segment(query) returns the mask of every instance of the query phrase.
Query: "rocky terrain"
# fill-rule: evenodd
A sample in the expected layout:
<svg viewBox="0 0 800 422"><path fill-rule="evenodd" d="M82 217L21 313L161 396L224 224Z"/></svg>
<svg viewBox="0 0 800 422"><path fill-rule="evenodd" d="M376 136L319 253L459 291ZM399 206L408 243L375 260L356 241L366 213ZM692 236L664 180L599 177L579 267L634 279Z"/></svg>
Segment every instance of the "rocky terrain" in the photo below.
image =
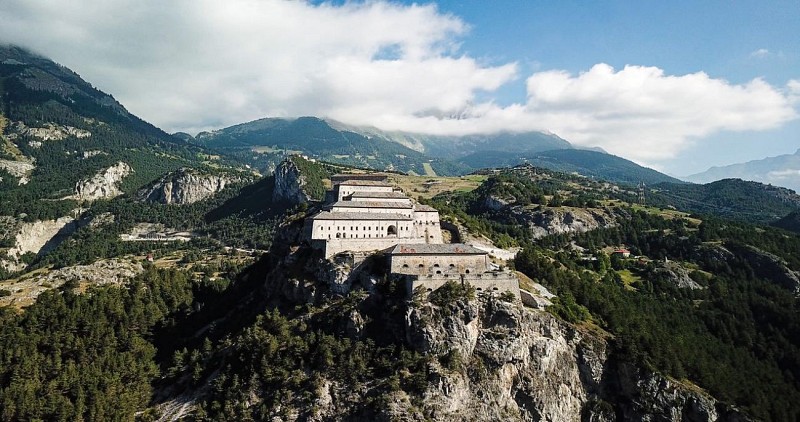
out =
<svg viewBox="0 0 800 422"><path fill-rule="evenodd" d="M312 199L305 189L306 183L305 177L295 163L291 160L283 160L274 172L275 182L273 194L273 202L287 202L297 204L306 203Z"/></svg>
<svg viewBox="0 0 800 422"><path fill-rule="evenodd" d="M91 178L80 180L75 187L75 193L72 198L83 201L91 201L99 199L106 199L113 198L122 194L119 186L123 178L132 173L133 169L126 163L120 161L115 165L100 171Z"/></svg>
<svg viewBox="0 0 800 422"><path fill-rule="evenodd" d="M144 200L164 204L187 205L212 197L232 183L240 181L240 177L224 174L207 174L187 168L182 168L164 176L152 185L138 192L138 196Z"/></svg>
<svg viewBox="0 0 800 422"><path fill-rule="evenodd" d="M509 218L528 227L535 239L554 234L581 233L599 228L610 227L614 226L616 217L610 210L598 208L594 209L566 207L540 207L512 206L506 211Z"/></svg>
<svg viewBox="0 0 800 422"><path fill-rule="evenodd" d="M37 254L58 235L64 236L74 231L73 223L76 221L71 217L66 216L58 219L23 223L14 237L14 246L8 249L5 259L0 260L0 265L11 271L18 271L25 267L21 260L22 256L28 253Z"/></svg>
<svg viewBox="0 0 800 422"><path fill-rule="evenodd" d="M29 305L38 295L47 290L59 287L67 282L77 282L80 288L92 285L121 284L141 273L144 269L141 263L125 259L110 259L97 261L91 264L66 267L49 271L39 271L24 275L19 278L0 282L0 289L7 290L10 294L4 297L0 297L0 306L8 305L20 307Z"/></svg>

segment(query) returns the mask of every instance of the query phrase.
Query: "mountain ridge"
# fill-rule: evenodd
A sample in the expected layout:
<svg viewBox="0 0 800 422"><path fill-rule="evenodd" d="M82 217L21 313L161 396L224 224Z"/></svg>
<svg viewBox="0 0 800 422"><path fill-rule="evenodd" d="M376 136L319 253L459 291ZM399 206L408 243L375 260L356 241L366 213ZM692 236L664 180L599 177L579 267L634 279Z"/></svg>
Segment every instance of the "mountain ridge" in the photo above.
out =
<svg viewBox="0 0 800 422"><path fill-rule="evenodd" d="M699 183L707 183L722 179L737 178L786 187L800 193L800 148L794 154L786 154L722 166L714 166L703 172L693 174L685 177L686 180Z"/></svg>

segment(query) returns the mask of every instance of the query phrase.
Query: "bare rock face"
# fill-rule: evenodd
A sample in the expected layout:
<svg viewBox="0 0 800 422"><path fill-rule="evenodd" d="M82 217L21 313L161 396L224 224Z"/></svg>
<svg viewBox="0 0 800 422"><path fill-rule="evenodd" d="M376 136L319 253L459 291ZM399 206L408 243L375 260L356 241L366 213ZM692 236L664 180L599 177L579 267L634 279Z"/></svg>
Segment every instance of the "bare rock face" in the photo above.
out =
<svg viewBox="0 0 800 422"><path fill-rule="evenodd" d="M726 420L717 409L720 405L711 397L699 391L646 370L615 362L604 339L582 331L544 311L528 309L493 298L484 297L473 301L461 301L450 304L447 310L438 309L428 302L407 312L407 343L418 352L436 356L455 351L461 360L461 368L447 368L437 365L432 366L427 389L423 396L422 411L436 420L538 420L560 421L575 420L611 421L624 414L623 420L703 421ZM390 418L413 410L400 406Z"/></svg>
<svg viewBox="0 0 800 422"><path fill-rule="evenodd" d="M3 159L0 159L0 168L5 170L15 177L19 178L18 184L22 185L28 183L30 173L36 168L32 161L15 161Z"/></svg>
<svg viewBox="0 0 800 422"><path fill-rule="evenodd" d="M307 203L313 198L305 192L304 187L306 184L305 177L300 170L292 160L288 159L281 162L274 172L275 181L275 185L272 198L274 202L287 202L293 204Z"/></svg>
<svg viewBox="0 0 800 422"><path fill-rule="evenodd" d="M27 253L39 254L44 247L60 234L62 235L74 232L74 218L66 216L55 220L48 220L31 222L22 224L15 236L14 246L7 251L7 258L2 262L5 268L12 271L17 271L22 269L26 266L20 262L20 258Z"/></svg>
<svg viewBox="0 0 800 422"><path fill-rule="evenodd" d="M195 203L214 196L232 183L240 180L240 178L222 174L221 175L203 174L184 167L176 171L166 175L149 187L139 191L139 197L146 201L167 204L173 204L182 205Z"/></svg>
<svg viewBox="0 0 800 422"><path fill-rule="evenodd" d="M119 188L122 179L133 172L132 168L126 163L122 162L116 164L99 172L91 178L79 181L76 185L74 198L80 200L89 201L112 198L121 195L122 191Z"/></svg>
<svg viewBox="0 0 800 422"><path fill-rule="evenodd" d="M668 280L672 281L677 287L691 289L693 290L702 289L703 287L691 278L688 271L684 267L677 263L669 262L655 269L656 274L660 274L666 276Z"/></svg>
<svg viewBox="0 0 800 422"><path fill-rule="evenodd" d="M581 233L603 227L612 227L616 224L614 216L606 210L600 209L562 208L531 209L520 206L515 206L510 209L512 219L528 226L535 238L539 238L554 234L573 233Z"/></svg>

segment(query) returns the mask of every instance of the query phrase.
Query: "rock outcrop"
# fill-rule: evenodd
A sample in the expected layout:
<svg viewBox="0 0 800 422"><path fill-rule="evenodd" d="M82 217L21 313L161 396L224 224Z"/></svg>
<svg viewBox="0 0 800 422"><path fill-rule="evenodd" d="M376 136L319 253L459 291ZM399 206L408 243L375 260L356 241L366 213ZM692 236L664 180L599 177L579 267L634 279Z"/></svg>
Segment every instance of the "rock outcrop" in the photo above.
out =
<svg viewBox="0 0 800 422"><path fill-rule="evenodd" d="M28 183L30 173L36 168L32 161L15 161L3 159L0 159L0 168L5 170L13 176L19 178L18 184L22 185Z"/></svg>
<svg viewBox="0 0 800 422"><path fill-rule="evenodd" d="M461 360L463 367L446 369L438 365L432 366L427 389L423 396L422 411L437 420L617 420L617 415L624 415L622 420L708 421L719 420L718 403L706 394L651 372L616 362L605 340L580 330L544 311L525 309L516 304L487 297L471 301L460 301L450 304L448 309L437 309L430 302L407 312L408 344L418 352L438 356L456 351Z"/></svg>
<svg viewBox="0 0 800 422"><path fill-rule="evenodd" d="M123 178L132 173L133 169L125 162L118 162L117 164L101 171L92 177L87 179L81 180L76 184L75 193L71 198L84 201L89 201L112 198L123 194L119 187Z"/></svg>
<svg viewBox="0 0 800 422"><path fill-rule="evenodd" d="M690 277L689 271L679 264L673 262L669 262L655 269L655 273L665 277L679 288L683 288L695 290L698 289L702 289L703 287Z"/></svg>
<svg viewBox="0 0 800 422"><path fill-rule="evenodd" d="M275 170L274 175L275 183L272 200L277 203L281 202L295 204L307 203L313 198L303 189L306 185L305 177L297 166L290 158L281 162Z"/></svg>
<svg viewBox="0 0 800 422"><path fill-rule="evenodd" d="M27 253L39 254L48 243L53 246L53 239L59 236L63 237L75 231L75 220L71 217L66 216L55 220L48 220L31 222L22 224L15 236L14 246L7 251L7 259L2 261L3 266L10 271L18 271L26 267L21 261L21 257Z"/></svg>
<svg viewBox="0 0 800 422"><path fill-rule="evenodd" d="M226 174L204 174L191 169L183 168L164 176L155 183L139 192L139 197L146 201L164 204L171 204L182 205L195 203L212 197L232 183L241 180L241 178Z"/></svg>
<svg viewBox="0 0 800 422"><path fill-rule="evenodd" d="M748 245L744 245L730 242L724 246L729 250L740 256L748 262L757 276L771 280L785 288L789 289L795 293L800 293L800 273L791 270L788 266L785 260L775 255Z"/></svg>
<svg viewBox="0 0 800 422"><path fill-rule="evenodd" d="M573 233L580 233L603 227L611 227L616 225L616 217L605 209L589 209L564 207L554 208L534 208L519 206L513 206L508 209L509 217L514 220L529 227L534 238L539 238L554 234Z"/></svg>
<svg viewBox="0 0 800 422"><path fill-rule="evenodd" d="M70 126L59 125L52 123L47 123L42 127L28 127L22 122L16 122L14 128L18 134L39 138L44 141L59 141L71 136L82 139L91 137L91 132Z"/></svg>

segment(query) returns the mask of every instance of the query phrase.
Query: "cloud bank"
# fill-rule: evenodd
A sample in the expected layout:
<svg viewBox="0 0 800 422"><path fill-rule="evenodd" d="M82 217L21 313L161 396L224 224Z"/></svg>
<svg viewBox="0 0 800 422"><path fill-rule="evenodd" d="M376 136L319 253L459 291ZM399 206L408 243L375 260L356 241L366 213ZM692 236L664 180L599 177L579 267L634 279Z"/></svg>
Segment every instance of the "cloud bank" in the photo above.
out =
<svg viewBox="0 0 800 422"><path fill-rule="evenodd" d="M0 3L0 40L27 46L79 72L84 78L113 95L134 113L169 131L181 130L190 132L221 127L268 116L320 115L356 125L372 125L384 129L439 134L461 134L535 130L551 131L578 145L597 146L643 163L670 158L696 140L721 131L755 131L775 128L798 117L796 109L800 82L792 81L785 87L775 87L759 79L738 85L703 74L667 75L657 67L627 66L619 70L600 63L578 74L554 69L521 76L517 62L494 64L460 53L460 43L469 32L469 25L457 17L440 12L434 5L403 5L381 2L346 2L342 5L266 0L103 1L7 0ZM526 76L526 102L500 106L501 101L479 101L505 85Z"/></svg>

